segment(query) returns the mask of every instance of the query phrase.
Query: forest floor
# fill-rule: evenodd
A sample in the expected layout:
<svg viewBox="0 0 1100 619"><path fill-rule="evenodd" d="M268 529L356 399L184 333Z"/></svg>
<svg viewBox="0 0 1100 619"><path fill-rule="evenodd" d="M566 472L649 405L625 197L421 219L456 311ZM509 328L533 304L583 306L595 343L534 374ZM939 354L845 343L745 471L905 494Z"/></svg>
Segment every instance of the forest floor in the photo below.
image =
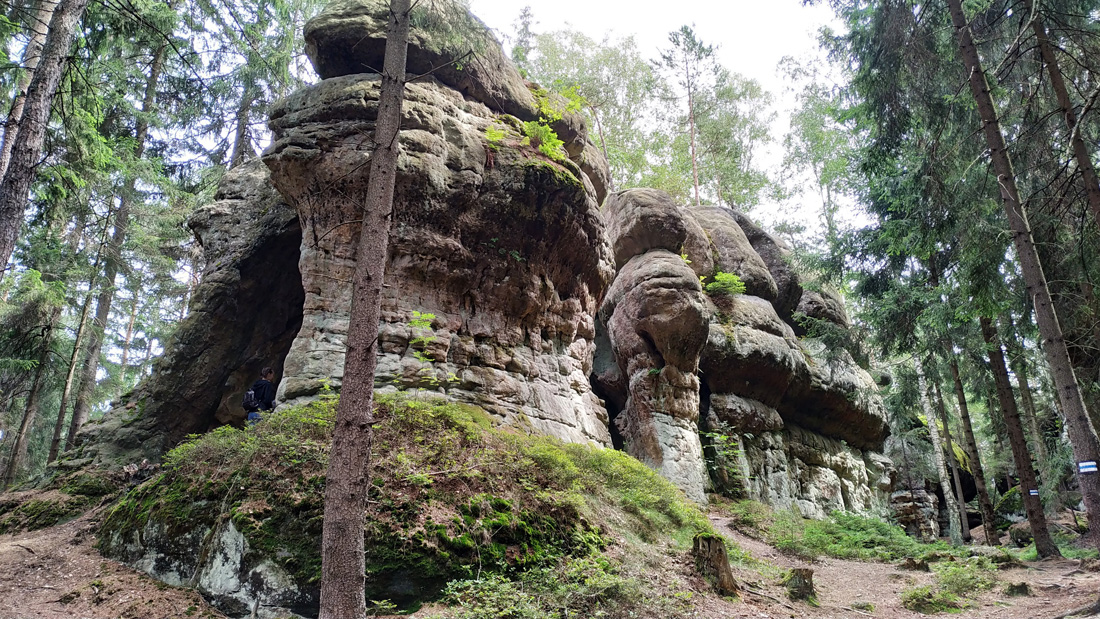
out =
<svg viewBox="0 0 1100 619"><path fill-rule="evenodd" d="M139 619L220 618L225 616L206 604L195 591L166 586L126 566L101 557L95 547L95 510L73 521L38 531L0 536L0 619ZM811 563L783 554L766 543L732 528L730 519L717 513L710 516L716 530L736 542L745 552L756 560L756 567L734 567L735 576L751 590L737 603L697 591L690 614L697 617L812 618L912 618L926 616L902 607L901 594L904 589L933 583L934 575L928 572L904 570L893 564L824 558ZM1050 619L1095 601L1100 590L1100 572L1094 570L1095 561L1051 560L1028 563L997 572L997 586L972 598L956 616L994 619ZM777 576L789 568L810 567L818 596L818 606L788 600ZM1028 583L1031 596L1009 596L1004 592L1008 583ZM692 570L689 559L683 557L667 567L686 576ZM424 609L415 616L439 613L443 608ZM653 585L663 580L660 569L653 574Z"/></svg>

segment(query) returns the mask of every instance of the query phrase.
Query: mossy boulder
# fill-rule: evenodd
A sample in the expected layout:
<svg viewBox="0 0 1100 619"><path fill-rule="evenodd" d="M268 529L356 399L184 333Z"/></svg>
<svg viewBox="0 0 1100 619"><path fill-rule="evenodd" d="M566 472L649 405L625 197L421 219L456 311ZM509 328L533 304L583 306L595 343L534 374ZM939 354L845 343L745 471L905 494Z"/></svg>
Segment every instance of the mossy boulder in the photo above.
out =
<svg viewBox="0 0 1100 619"><path fill-rule="evenodd" d="M367 598L390 601L406 609L440 597L447 582L490 574L511 575L555 565L566 557L581 558L600 553L624 533L639 540L672 537L686 545L695 532L710 530L705 518L666 481L640 463L619 452L491 429L490 416L474 406L380 395L366 522ZM100 531L102 553L136 566L169 583L195 586L225 613L241 617L258 600L264 607L308 615L315 612L318 592L324 481L336 399L324 399L270 416L262 423L242 431L224 427L180 446L168 454L163 474L128 493L106 517Z"/></svg>

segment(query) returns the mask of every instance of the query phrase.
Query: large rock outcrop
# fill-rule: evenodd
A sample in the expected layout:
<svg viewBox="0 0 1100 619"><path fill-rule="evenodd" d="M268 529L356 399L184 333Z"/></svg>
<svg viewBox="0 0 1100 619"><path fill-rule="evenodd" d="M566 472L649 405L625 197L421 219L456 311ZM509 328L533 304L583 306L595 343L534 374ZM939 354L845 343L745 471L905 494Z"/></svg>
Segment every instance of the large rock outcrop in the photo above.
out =
<svg viewBox="0 0 1100 619"><path fill-rule="evenodd" d="M487 32L474 28L458 39L414 27L410 42L410 72L445 67L407 85L400 141L401 150L382 308L376 388L426 390L481 407L505 425L570 441L620 447L669 478L698 502L710 488L730 492L732 480L750 496L818 517L835 508L866 510L885 503L891 483L891 463L879 455L888 428L875 383L845 350L830 350L801 331L801 316L849 328L841 298L805 289L784 245L738 212L713 206L683 207L661 191L636 189L604 197L609 170L578 115L564 114L552 123L565 148L552 158L531 144L523 127L558 102L519 76ZM279 401L287 406L340 388L363 199L367 185L380 78L367 70L380 64L386 1L337 0L306 28L310 58L324 79L274 105L269 123L275 140L262 157L271 175L255 162L228 174L217 201L191 218L209 263L189 316L151 377L92 431L82 455L101 461L156 457L186 434L241 420L237 403L249 380L263 364L280 367ZM721 434L740 446L731 470L709 470L704 454ZM744 295L707 294L702 286L720 272L738 274L748 287ZM464 44L478 47L478 60L459 71L450 65Z"/></svg>
<svg viewBox="0 0 1100 619"><path fill-rule="evenodd" d="M597 351L594 384L613 410L614 423L625 450L660 470L693 497L699 497L714 484L719 491L743 493L780 507L797 507L805 516L822 517L833 509L866 510L884 506L892 486L890 461L879 454L887 431L884 410L872 378L843 350L827 350L822 343L796 336L797 311L810 310L813 318L848 327L839 298L804 291L783 245L739 213L716 207L681 208L666 193L650 190L630 190L610 196L605 206L610 242L620 271L599 313L602 351ZM724 445L732 438L740 447L736 458L721 456L733 470L711 470L711 476L700 474L704 442L713 443L720 434ZM720 271L739 275L746 284L746 295L704 295L696 280ZM632 304L621 300L635 294Z"/></svg>
<svg viewBox="0 0 1100 619"><path fill-rule="evenodd" d="M301 326L304 295L298 265L301 231L297 214L272 187L267 169L257 160L229 171L220 183L214 202L197 210L187 221L203 250L204 266L199 284L192 293L187 314L165 346L165 354L155 362L151 376L117 402L101 420L87 424L81 433L79 450L68 455L68 466L96 465L119 466L147 459L154 461L189 434L204 432L220 425L243 422L245 414L240 405L242 395L264 366L275 366L277 376L282 376L282 361Z"/></svg>
<svg viewBox="0 0 1100 619"><path fill-rule="evenodd" d="M518 94L492 90L501 73L471 71L446 84L446 74L410 83L406 89L400 144L403 152L399 165L384 298L376 387L444 390L451 398L480 405L505 423L572 441L610 445L606 411L589 384L595 337L594 315L614 272L591 180L573 160L548 158L518 133L519 122L500 98ZM279 389L280 401L292 402L341 385L361 205L369 179L368 166L379 81L376 75L326 71L331 54L347 52L347 37L370 40L376 34L372 2L333 4L307 28L314 62L324 75L337 75L298 92L276 105L270 122L275 141L263 156L281 193L298 209L303 226L301 269L306 295L303 328L286 361L287 374ZM415 312L435 316L428 330L412 326ZM412 39L410 58L424 51L419 34ZM489 128L505 133L504 139L490 139ZM580 130L568 144L584 137Z"/></svg>

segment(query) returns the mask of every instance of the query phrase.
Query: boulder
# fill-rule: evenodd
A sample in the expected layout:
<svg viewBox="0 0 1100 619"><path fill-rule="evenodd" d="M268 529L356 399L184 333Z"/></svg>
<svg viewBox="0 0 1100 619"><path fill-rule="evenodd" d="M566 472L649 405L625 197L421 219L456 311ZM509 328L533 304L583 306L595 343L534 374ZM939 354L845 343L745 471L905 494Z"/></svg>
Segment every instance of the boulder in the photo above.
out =
<svg viewBox="0 0 1100 619"><path fill-rule="evenodd" d="M709 237L715 252L715 269L719 271L738 275L745 284L747 294L760 297L770 302L775 301L779 295L777 285L764 261L752 246L730 209L713 206L690 207L688 211L694 217Z"/></svg>
<svg viewBox="0 0 1100 619"><path fill-rule="evenodd" d="M239 402L263 366L274 366L277 378L283 374L282 363L302 323L303 287L298 265L301 228L296 211L287 205L271 185L267 169L257 159L229 171L219 184L213 203L200 208L187 220L203 250L204 265L200 280L190 299L187 313L165 345L165 354L155 362L151 376L117 401L101 420L88 423L81 433L79 451L67 457L110 467L145 460L154 461L189 434L200 433L225 424L243 424L245 414Z"/></svg>
<svg viewBox="0 0 1100 619"><path fill-rule="evenodd" d="M377 388L411 388L445 392L451 398L482 406L504 423L572 441L610 445L607 412L590 387L595 333L594 314L613 274L610 251L591 184L575 164L550 160L513 133L491 145L485 129L508 124L500 115L431 78L407 85L400 138L401 155L395 192L394 218L382 301L381 352L375 382ZM369 159L379 85L377 74L338 76L299 91L272 108L273 142L263 157L280 192L297 208L304 227L301 268L306 294L303 327L287 358L287 376L279 387L279 401L294 402L341 386L361 207L369 180ZM429 328L412 326L414 312L433 314Z"/></svg>
<svg viewBox="0 0 1100 619"><path fill-rule="evenodd" d="M825 321L846 329L851 326L843 301L839 294L829 288L825 288L820 291L804 290L795 311L812 319ZM806 328L796 322L795 328L799 335L806 335Z"/></svg>
<svg viewBox="0 0 1100 619"><path fill-rule="evenodd" d="M664 191L651 189L632 189L611 195L604 205L604 215L608 223L608 234L617 269L621 269L631 258L659 248L678 255L686 255L694 272L702 277L712 275L714 267L710 245L705 233L695 220Z"/></svg>
<svg viewBox="0 0 1100 619"><path fill-rule="evenodd" d="M746 214L731 209L731 214L744 233L750 244L763 261L777 286L777 296L773 303L778 314L784 321L791 323L793 314L796 310L803 294L800 276L791 264L792 253L786 243L768 233L749 219Z"/></svg>

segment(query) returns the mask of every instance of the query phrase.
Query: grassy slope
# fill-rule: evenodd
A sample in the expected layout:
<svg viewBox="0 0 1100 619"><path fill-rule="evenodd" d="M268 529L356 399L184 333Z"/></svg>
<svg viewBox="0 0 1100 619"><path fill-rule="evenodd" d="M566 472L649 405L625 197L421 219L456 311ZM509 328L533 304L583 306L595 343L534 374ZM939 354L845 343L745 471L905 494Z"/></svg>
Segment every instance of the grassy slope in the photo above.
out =
<svg viewBox="0 0 1100 619"><path fill-rule="evenodd" d="M647 591L631 572L631 558L671 547L685 554L695 533L712 531L706 517L671 485L642 464L619 452L492 429L487 415L478 408L439 401L386 396L378 401L380 424L376 425L366 532L369 597L408 608L444 596L482 617L494 612L488 603L511 609L509 617L546 616L547 608L567 609L578 616L629 616L631 612L677 616L677 598ZM229 517L252 545L278 558L302 585L319 579L319 547L325 470L336 401L330 398L277 414L246 430L222 428L183 444L167 455L163 474L127 494L105 519L100 537L139 530L150 518L182 531Z"/></svg>

